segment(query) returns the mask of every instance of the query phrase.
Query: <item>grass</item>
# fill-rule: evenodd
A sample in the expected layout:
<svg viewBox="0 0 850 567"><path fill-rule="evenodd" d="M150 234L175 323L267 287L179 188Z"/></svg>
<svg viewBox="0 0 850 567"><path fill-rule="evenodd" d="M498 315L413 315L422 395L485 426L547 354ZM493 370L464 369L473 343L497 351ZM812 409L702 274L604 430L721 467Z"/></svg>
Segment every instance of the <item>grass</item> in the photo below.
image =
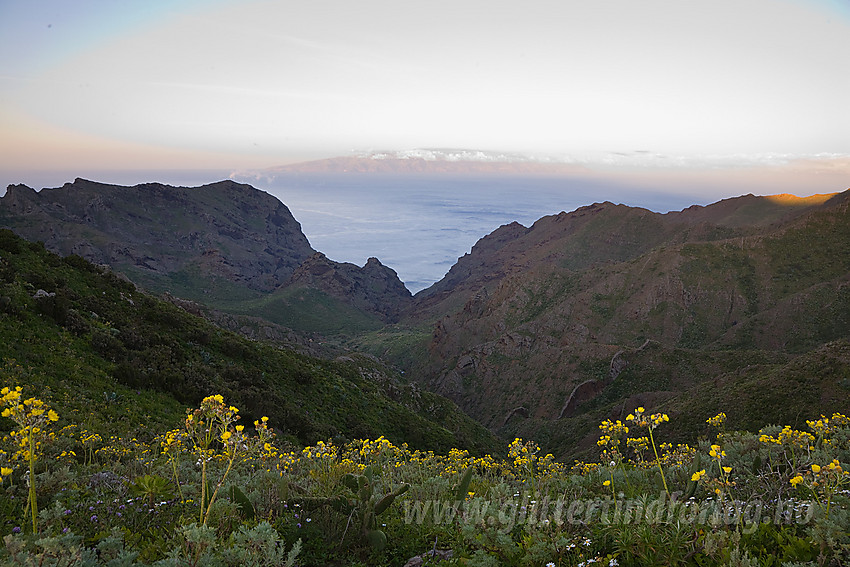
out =
<svg viewBox="0 0 850 567"><path fill-rule="evenodd" d="M383 324L377 317L366 313L321 291L311 288L288 287L257 299L245 301L231 305L229 311L249 315L258 315L270 321L299 331L323 333L329 335L355 335L380 328Z"/></svg>

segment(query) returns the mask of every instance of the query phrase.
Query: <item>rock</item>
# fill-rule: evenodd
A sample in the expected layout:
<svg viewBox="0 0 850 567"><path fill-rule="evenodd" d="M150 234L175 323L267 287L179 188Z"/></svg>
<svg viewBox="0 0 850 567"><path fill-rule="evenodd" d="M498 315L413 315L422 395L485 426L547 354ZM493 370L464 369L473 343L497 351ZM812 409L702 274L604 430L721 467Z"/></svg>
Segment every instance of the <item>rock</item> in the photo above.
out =
<svg viewBox="0 0 850 567"><path fill-rule="evenodd" d="M443 550L437 549L411 558L405 563L404 567L420 567L426 565L432 565L435 563L449 560L453 558L453 550Z"/></svg>
<svg viewBox="0 0 850 567"><path fill-rule="evenodd" d="M370 258L362 268L350 263L341 263L330 260L322 252L316 252L304 261L295 271L286 284L287 288L301 286L320 290L357 308L377 315L385 322L397 322L402 311L412 302L412 296L393 270L385 266L376 258Z"/></svg>

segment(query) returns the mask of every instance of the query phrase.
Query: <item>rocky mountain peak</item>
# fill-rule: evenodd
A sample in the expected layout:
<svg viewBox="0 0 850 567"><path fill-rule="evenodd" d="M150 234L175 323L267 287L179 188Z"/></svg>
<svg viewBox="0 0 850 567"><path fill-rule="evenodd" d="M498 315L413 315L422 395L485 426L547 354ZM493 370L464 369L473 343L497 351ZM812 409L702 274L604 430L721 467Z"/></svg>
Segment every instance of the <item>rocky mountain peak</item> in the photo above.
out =
<svg viewBox="0 0 850 567"><path fill-rule="evenodd" d="M319 290L363 310L377 315L385 322L396 322L402 311L408 307L412 301L411 294L400 280L396 272L380 263L377 258L371 257L362 268L350 263L341 263L330 260L322 252L316 252L302 263L285 285L294 287L303 286Z"/></svg>

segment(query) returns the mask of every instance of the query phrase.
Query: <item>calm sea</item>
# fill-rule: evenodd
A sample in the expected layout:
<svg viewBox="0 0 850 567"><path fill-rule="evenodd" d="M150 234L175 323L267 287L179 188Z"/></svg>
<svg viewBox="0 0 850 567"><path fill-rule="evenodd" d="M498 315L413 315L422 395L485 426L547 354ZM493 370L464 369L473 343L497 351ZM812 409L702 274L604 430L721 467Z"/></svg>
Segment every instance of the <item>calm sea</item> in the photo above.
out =
<svg viewBox="0 0 850 567"><path fill-rule="evenodd" d="M278 197L294 214L314 249L322 251L332 260L363 265L370 256L395 270L411 292L416 293L441 279L458 258L468 252L479 239L503 225L516 221L528 227L541 217L606 200L663 212L682 209L694 203L694 197L654 191L648 188L624 186L585 179L506 176L497 177L433 175L345 174L289 174L265 181L243 180Z"/></svg>

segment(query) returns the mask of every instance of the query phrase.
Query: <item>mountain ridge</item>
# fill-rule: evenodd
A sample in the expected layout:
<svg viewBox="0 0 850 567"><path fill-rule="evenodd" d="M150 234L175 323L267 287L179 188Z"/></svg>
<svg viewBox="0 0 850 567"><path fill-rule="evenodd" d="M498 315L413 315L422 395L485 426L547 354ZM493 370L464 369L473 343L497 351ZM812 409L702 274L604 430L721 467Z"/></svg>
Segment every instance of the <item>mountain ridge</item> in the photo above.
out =
<svg viewBox="0 0 850 567"><path fill-rule="evenodd" d="M303 284L379 319L395 319L410 295L394 271L371 259L362 269L324 259L324 277L301 266L317 254L286 205L273 196L252 186L227 180L196 187L176 187L155 182L128 187L78 179L59 188L45 188L38 192L24 185L13 185L0 200L0 227L8 227L30 240L43 241L48 249L63 255L76 254L98 264L107 264L149 290L168 293L242 313L240 303L257 300L273 291ZM340 281L349 281L347 289L340 289Z"/></svg>
<svg viewBox="0 0 850 567"><path fill-rule="evenodd" d="M617 416L598 406L612 388L621 391L630 387L607 377L611 361L619 353L652 342L656 358L695 359L704 356L732 360L747 367L754 360L770 360L777 377L785 372L782 355L801 356L828 342L847 339L850 326L850 191L805 203L759 225L724 227L703 222L681 223L681 217L661 215L603 203L539 220L547 236L562 235L550 241L530 229L513 228L496 230L514 237L496 246L475 248L469 256L490 255L478 263L500 277L486 279L473 269L469 278L459 280L441 299L442 309L429 304L429 314L442 312L428 341L428 361L410 374L431 389L449 397L482 423L509 436L525 432L517 423L549 423L555 430L567 427L557 421L569 399L585 384L577 410L568 421L578 423L585 411L593 411L599 420ZM653 409L676 403L673 395L656 396L672 387L664 380L652 384L639 403ZM688 362L697 383L713 378L708 366ZM523 407L530 417L505 428L505 418L514 408ZM843 381L850 367L838 366L829 380ZM664 363L650 372L662 375L674 370ZM570 250L585 250L585 257L568 258ZM639 220L643 230L633 233L633 217ZM761 208L766 217L775 216L775 210ZM757 197L734 201L750 205ZM619 257L608 252L611 243ZM596 250L586 251L592 241ZM528 251L524 258L515 251ZM671 391L681 392L681 383ZM726 210L718 218L729 218Z"/></svg>
<svg viewBox="0 0 850 567"><path fill-rule="evenodd" d="M177 296L184 290L195 291L194 301L231 298L220 307L237 317L260 315L285 326L317 333L335 333L345 344L383 358L403 369L409 381L450 398L472 417L503 436L524 435L548 440L551 450L563 457L574 456L601 419L616 417L627 404L638 403L651 409L684 407L683 392L756 366L767 370L752 377L753 384L779 389L783 376L792 376L794 359L807 356L814 360L824 345L847 341L850 319L850 192L804 197L746 195L664 214L605 201L538 218L529 228L515 222L501 226L479 240L439 282L411 297L393 270L371 257L363 267L333 261L311 248L283 282L263 292L227 278L236 264L225 251L193 257L195 274L182 273L163 283ZM18 187L0 201L0 226L14 216L39 240L33 219L51 218L31 189ZM840 391L850 371L842 354L822 377L822 387ZM218 293L197 293L198 286L213 286L225 280ZM19 219L8 204L26 205ZM76 214L79 227L88 228L87 216ZM249 185L220 186L251 193ZM97 207L90 207L89 218L97 222ZM243 219L241 229L257 219ZM236 210L221 213L230 220ZM58 237L42 226L49 239ZM239 210L238 199L227 206Z"/></svg>

